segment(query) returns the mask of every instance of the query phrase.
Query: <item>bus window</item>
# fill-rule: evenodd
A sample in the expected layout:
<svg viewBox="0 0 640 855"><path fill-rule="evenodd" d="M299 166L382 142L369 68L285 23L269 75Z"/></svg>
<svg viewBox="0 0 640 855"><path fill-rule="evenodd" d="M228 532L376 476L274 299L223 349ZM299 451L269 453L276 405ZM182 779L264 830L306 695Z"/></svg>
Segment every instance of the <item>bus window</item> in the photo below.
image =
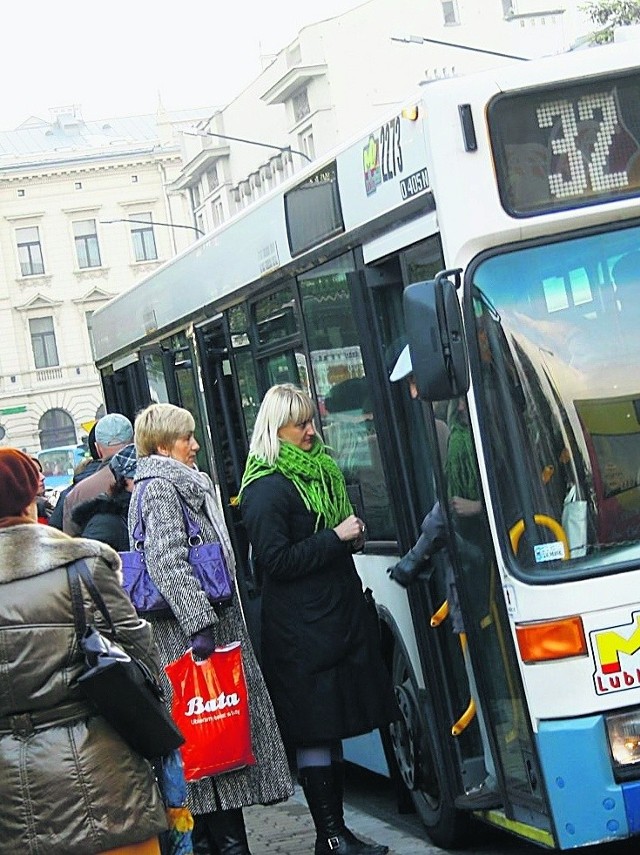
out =
<svg viewBox="0 0 640 855"><path fill-rule="evenodd" d="M254 315L259 345L265 345L277 342L295 335L299 334L298 322L294 308L294 297L290 288L284 288L260 300L254 307Z"/></svg>
<svg viewBox="0 0 640 855"><path fill-rule="evenodd" d="M246 304L240 304L231 308L227 314L230 335L235 358L236 374L245 426L245 435L251 437L260 403L257 380L250 347L249 323Z"/></svg>
<svg viewBox="0 0 640 855"><path fill-rule="evenodd" d="M397 267L397 286L374 290L374 304L384 349L387 372L390 373L401 351L406 344L405 325L402 303L403 287L414 282L428 280L445 267L440 236L436 234L400 252L399 259L388 258L385 263L388 278L393 278L390 268ZM446 401L442 405L413 402L398 390L394 393L398 406L403 408L403 414L398 420L402 447L409 452L410 472L415 477L414 488L421 520L436 500L436 492L434 471L437 447L443 462L448 430L446 423ZM427 433L431 426L434 432Z"/></svg>
<svg viewBox="0 0 640 855"><path fill-rule="evenodd" d="M358 335L352 311L347 278L355 269L351 255L343 256L300 276L298 280L307 330L312 369L320 408L319 416L324 439L346 478L352 499L363 507L357 509L367 524L369 540L395 540L395 527L389 509L390 503L383 471L368 381L365 374Z"/></svg>
<svg viewBox="0 0 640 855"><path fill-rule="evenodd" d="M288 351L264 358L261 362L261 367L264 374L265 388L277 384L292 383L311 393L305 355L300 348Z"/></svg>
<svg viewBox="0 0 640 855"><path fill-rule="evenodd" d="M150 400L154 403L171 403L164 374L164 367L161 354L156 351L145 353L143 359L145 371L149 387Z"/></svg>
<svg viewBox="0 0 640 855"><path fill-rule="evenodd" d="M640 241L640 228L635 227L510 252L482 261L474 273L474 315L484 402L483 411L501 509L506 547L523 567L534 571L552 567L564 558L583 559L620 546L626 549L640 539L640 421L635 403L640 397L640 390L634 368L640 355L640 342L630 309L624 310L612 272L620 257L633 251ZM569 542L566 554L561 545L563 509L570 496L582 503L584 543ZM527 530L516 546L510 533L522 519ZM534 526L534 515L545 516L546 523ZM640 268L635 275L635 295L640 287Z"/></svg>
<svg viewBox="0 0 640 855"><path fill-rule="evenodd" d="M404 274L404 278L407 284L434 279L438 272L442 270L444 265L443 251L440 236L436 234L422 242L402 252L402 263Z"/></svg>

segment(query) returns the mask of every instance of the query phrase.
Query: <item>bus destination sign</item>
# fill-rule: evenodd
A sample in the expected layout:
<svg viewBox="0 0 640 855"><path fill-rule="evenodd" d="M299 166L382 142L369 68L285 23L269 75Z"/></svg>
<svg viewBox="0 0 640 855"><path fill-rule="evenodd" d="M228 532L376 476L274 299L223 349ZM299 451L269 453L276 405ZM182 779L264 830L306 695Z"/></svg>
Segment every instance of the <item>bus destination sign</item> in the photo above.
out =
<svg viewBox="0 0 640 855"><path fill-rule="evenodd" d="M525 216L612 200L624 196L640 194L640 75L626 74L554 88L498 96L489 106L488 121L501 201L506 211L515 216Z"/></svg>

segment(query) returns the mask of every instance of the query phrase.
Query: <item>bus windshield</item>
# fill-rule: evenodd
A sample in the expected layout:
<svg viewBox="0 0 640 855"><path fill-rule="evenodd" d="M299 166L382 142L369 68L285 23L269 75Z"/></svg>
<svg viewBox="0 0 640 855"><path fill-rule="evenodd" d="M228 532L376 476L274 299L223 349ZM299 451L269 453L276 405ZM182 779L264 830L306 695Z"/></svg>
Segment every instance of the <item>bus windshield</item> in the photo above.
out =
<svg viewBox="0 0 640 855"><path fill-rule="evenodd" d="M525 573L556 569L610 568L640 558L640 325L640 226L624 228L510 251L482 260L472 273L471 291L480 381L478 409L496 501L507 552Z"/></svg>

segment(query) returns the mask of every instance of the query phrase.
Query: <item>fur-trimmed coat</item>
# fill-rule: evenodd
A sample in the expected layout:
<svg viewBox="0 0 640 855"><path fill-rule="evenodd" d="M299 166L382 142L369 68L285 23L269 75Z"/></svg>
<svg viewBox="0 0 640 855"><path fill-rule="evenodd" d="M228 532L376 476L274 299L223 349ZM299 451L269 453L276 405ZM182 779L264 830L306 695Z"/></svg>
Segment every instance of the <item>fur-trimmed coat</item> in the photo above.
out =
<svg viewBox="0 0 640 855"><path fill-rule="evenodd" d="M116 626L120 645L141 658L156 674L159 666L150 625L138 617L122 589L119 557L108 547L91 540L74 539L48 526L28 523L0 529L0 851L10 853L45 852L49 855L89 855L147 840L166 828L165 812L149 763L131 749L79 695L76 680L83 670L83 659L77 645L66 565L78 559L85 559ZM88 622L93 620L93 606L83 587Z"/></svg>
<svg viewBox="0 0 640 855"><path fill-rule="evenodd" d="M129 508L129 531L131 536L136 523L141 482L146 482L141 504L145 531L144 550L148 573L173 611L172 618L150 617L164 666L181 657L191 646L191 637L204 628L211 627L217 644L221 646L240 640L248 689L253 751L257 765L205 778L188 784L188 805L194 814L282 801L294 793L285 751L280 736L270 698L251 644L237 592L231 604L219 609L211 605L187 563L188 543L178 492L187 506L188 512L200 525L204 543L220 540L205 510L206 492L217 502L211 480L201 472L196 479L188 467L170 458L154 455L138 459L136 481ZM172 698L171 684L163 674L167 700ZM218 508L218 524L224 525L224 518ZM228 544L228 532L222 532Z"/></svg>

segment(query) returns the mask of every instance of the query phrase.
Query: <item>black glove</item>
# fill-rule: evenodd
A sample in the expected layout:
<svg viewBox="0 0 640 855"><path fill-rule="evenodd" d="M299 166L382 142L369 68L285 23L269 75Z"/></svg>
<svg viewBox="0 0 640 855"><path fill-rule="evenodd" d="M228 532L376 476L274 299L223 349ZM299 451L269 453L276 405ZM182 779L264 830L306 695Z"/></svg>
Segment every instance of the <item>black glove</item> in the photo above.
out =
<svg viewBox="0 0 640 855"><path fill-rule="evenodd" d="M447 544L447 536L445 520L438 501L424 519L421 525L421 534L415 545L401 558L399 562L387 570L391 578L403 587L406 587L417 578L429 579L434 570L429 558Z"/></svg>
<svg viewBox="0 0 640 855"><path fill-rule="evenodd" d="M207 627L195 634L191 637L192 653L194 660L200 661L208 658L213 652L216 646L216 642L212 627Z"/></svg>
<svg viewBox="0 0 640 855"><path fill-rule="evenodd" d="M394 565L386 570L392 579L405 588L412 582L419 578L428 580L433 572L434 569L428 559L418 554L412 548Z"/></svg>

